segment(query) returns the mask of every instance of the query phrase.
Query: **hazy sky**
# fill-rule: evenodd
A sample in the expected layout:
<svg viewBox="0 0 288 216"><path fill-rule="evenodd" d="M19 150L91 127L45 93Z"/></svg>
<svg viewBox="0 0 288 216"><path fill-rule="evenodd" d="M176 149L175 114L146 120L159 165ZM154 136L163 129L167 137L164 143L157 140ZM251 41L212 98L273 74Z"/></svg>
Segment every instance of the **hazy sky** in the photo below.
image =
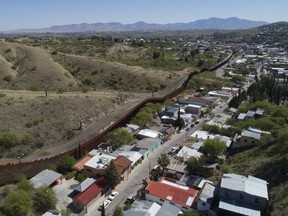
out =
<svg viewBox="0 0 288 216"><path fill-rule="evenodd" d="M190 22L199 19L206 19L212 17L226 18L235 16L240 18L261 21L275 22L278 21L288 21L288 0L195 0L0 0L0 31L20 29L49 27L55 25L87 23L104 22L120 22L124 24L133 23L138 21L142 21L150 23L159 23Z"/></svg>

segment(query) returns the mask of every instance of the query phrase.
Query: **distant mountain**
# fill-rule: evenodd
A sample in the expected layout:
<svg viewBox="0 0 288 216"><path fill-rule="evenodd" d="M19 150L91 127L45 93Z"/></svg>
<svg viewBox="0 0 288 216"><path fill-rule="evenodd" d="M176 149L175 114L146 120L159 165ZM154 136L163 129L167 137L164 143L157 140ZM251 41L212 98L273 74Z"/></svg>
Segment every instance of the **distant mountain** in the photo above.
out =
<svg viewBox="0 0 288 216"><path fill-rule="evenodd" d="M227 19L211 17L213 18L197 20L193 22L185 23L180 23L158 24L153 24L142 22L137 22L133 24L123 24L116 22L102 23L98 23L86 24L88 23L53 26L48 28L38 29L24 29L12 31L15 32L51 32L59 33L68 32L82 32L93 31L97 32L118 31L134 31L157 30L180 30L203 29L217 29L226 30L245 29L257 27L263 25L268 24L268 22L262 21L253 21L244 19L240 19L236 17L226 18Z"/></svg>

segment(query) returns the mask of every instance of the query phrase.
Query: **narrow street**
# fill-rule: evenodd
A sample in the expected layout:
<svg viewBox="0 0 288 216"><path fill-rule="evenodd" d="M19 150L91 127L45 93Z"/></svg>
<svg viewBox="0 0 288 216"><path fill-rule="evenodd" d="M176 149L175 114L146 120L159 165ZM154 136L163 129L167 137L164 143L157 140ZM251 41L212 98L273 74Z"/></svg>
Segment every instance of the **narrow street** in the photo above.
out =
<svg viewBox="0 0 288 216"><path fill-rule="evenodd" d="M105 210L106 216L112 216L114 211L117 206L123 205L128 196L132 194L135 195L138 190L143 186L143 180L149 177L149 172L153 167L157 165L157 161L159 157L162 153L168 153L172 146L174 146L184 141L186 138L188 136L198 129L199 124L189 130L191 131L186 131L183 129L179 134L175 134L172 139L164 143L156 150L146 159L134 169L130 175L128 180L126 180L117 186L116 185L116 190L120 193L111 203ZM97 210L102 202L108 198L101 197L94 205L88 208L87 216L101 216L101 212Z"/></svg>

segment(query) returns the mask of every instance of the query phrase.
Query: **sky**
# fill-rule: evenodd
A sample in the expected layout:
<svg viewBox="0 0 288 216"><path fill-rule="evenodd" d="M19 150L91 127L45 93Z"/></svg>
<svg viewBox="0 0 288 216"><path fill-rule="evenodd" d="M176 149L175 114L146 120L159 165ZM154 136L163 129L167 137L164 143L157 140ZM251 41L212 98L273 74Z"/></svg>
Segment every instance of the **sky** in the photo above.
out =
<svg viewBox="0 0 288 216"><path fill-rule="evenodd" d="M288 0L191 0L0 0L0 6L1 10L0 17L0 31L6 31L20 29L24 29L43 28L58 25L103 22L119 22L123 24L127 24L142 21L149 23L156 23L160 24L180 22L186 23L201 19L206 19L212 17L224 18L233 17L258 21L276 22L279 21L288 21Z"/></svg>

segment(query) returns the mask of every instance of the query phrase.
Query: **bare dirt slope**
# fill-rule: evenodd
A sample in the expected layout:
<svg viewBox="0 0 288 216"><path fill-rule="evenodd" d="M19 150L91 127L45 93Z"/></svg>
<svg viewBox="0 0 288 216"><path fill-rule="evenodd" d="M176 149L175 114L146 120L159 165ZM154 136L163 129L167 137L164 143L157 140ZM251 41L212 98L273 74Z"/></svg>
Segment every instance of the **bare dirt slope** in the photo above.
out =
<svg viewBox="0 0 288 216"><path fill-rule="evenodd" d="M71 148L71 141L81 136L81 142L86 140L117 119L134 106L144 99L151 96L152 89L156 86L158 91L155 95L161 96L169 91L170 87L176 88L181 83L178 75L172 76L167 72L156 70L147 70L140 67L133 67L115 62L111 62L98 58L51 52L42 48L7 42L0 42L0 106L1 110L0 117L0 133L8 131L17 134L20 140L20 145L6 149L0 146L0 157L14 159L21 155L50 155L54 155L58 152ZM129 49L121 46L112 48L111 53L121 49ZM89 91L85 93L80 91L83 86L88 87ZM47 86L49 96L45 97L45 85ZM6 162L2 158L1 163ZM130 48L129 52L134 52Z"/></svg>
<svg viewBox="0 0 288 216"><path fill-rule="evenodd" d="M64 86L69 86L71 87L76 86L76 80L71 76L67 70L53 60L50 53L43 49L35 47L30 47L25 45L13 43L0 42L0 71L5 73L1 73L0 82L0 87L5 87L9 86L14 89L44 89L46 84L50 90L55 90ZM10 81L3 78L8 75L12 76Z"/></svg>

